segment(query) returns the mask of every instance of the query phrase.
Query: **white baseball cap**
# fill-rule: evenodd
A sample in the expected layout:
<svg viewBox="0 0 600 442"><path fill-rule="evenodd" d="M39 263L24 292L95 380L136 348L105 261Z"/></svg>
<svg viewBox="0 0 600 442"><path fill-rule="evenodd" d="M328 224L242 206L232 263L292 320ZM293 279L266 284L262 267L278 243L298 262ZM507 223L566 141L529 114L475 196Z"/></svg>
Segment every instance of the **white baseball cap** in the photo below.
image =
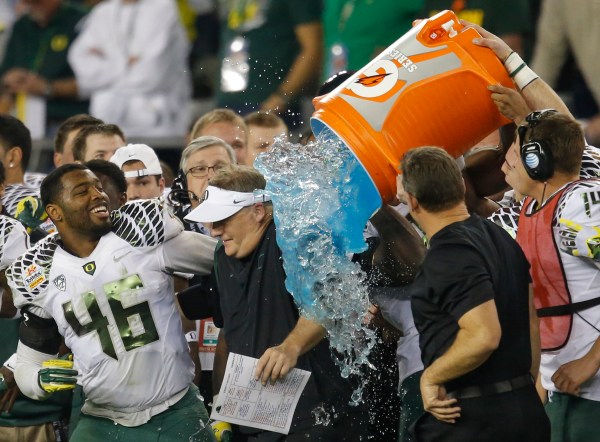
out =
<svg viewBox="0 0 600 442"><path fill-rule="evenodd" d="M243 208L259 203L266 202L271 200L270 196L262 189L255 190L254 192L240 192L227 190L212 186L208 186L200 205L190 212L184 219L193 222L217 222L232 216Z"/></svg>
<svg viewBox="0 0 600 442"><path fill-rule="evenodd" d="M112 162L122 169L123 164L129 161L141 161L144 165L144 169L125 172L125 177L130 178L141 177L151 175L162 175L162 169L158 157L152 148L144 144L129 144L118 149L110 159L111 163Z"/></svg>

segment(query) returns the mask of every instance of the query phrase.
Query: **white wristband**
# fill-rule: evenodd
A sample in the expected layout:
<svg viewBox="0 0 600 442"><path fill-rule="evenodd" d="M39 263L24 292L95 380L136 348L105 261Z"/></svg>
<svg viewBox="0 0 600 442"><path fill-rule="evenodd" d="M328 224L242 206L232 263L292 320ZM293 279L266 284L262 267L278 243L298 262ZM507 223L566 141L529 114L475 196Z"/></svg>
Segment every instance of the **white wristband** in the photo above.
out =
<svg viewBox="0 0 600 442"><path fill-rule="evenodd" d="M185 338L188 343L197 343L198 341L198 336L196 331L190 331L185 334Z"/></svg>
<svg viewBox="0 0 600 442"><path fill-rule="evenodd" d="M515 75L514 74L513 80L516 86L521 90L525 89L524 88L535 80L539 78L537 74L526 65Z"/></svg>
<svg viewBox="0 0 600 442"><path fill-rule="evenodd" d="M15 371L17 360L17 354L15 353L13 353L8 360L5 361L3 365L14 373L14 369Z"/></svg>
<svg viewBox="0 0 600 442"><path fill-rule="evenodd" d="M504 65L509 75L516 70L520 66L524 63L522 59L519 55L519 54L513 51L513 52L509 55L504 63Z"/></svg>
<svg viewBox="0 0 600 442"><path fill-rule="evenodd" d="M535 80L539 78L535 72L533 72L516 52L512 52L507 58L504 65L509 75L517 87L521 90Z"/></svg>

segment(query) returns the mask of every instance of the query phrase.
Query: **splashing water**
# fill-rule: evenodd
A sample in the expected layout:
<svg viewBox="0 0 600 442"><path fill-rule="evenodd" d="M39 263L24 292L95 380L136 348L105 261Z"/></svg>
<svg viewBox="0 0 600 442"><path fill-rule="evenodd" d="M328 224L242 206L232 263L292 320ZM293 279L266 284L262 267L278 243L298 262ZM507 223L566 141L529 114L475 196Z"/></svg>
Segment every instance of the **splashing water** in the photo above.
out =
<svg viewBox="0 0 600 442"><path fill-rule="evenodd" d="M312 414L315 421L315 425L327 426L331 424L333 419L337 419L339 416L334 407L330 407L326 408L322 405L319 405L312 410Z"/></svg>
<svg viewBox="0 0 600 442"><path fill-rule="evenodd" d="M363 230L369 218L381 205L381 198L371 180L350 150L330 132L323 130L316 141L303 146L278 139L269 153L259 155L254 165L267 177L267 189L273 200L278 245L281 249L286 276L286 286L304 315L322 324L328 331L330 343L343 377L361 374L361 367L369 364L367 357L376 340L374 332L363 325L363 319L369 304L365 275L356 264L351 262L349 255L366 249ZM363 381L352 395L352 402L357 405L362 399Z"/></svg>

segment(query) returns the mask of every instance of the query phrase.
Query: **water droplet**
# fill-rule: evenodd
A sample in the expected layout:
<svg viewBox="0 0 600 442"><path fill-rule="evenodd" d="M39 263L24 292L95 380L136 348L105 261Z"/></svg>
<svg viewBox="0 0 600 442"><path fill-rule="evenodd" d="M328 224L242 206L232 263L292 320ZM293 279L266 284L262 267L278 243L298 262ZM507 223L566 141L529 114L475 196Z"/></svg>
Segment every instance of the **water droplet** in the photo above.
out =
<svg viewBox="0 0 600 442"><path fill-rule="evenodd" d="M377 189L365 199L365 188L374 186L352 153L339 139L321 135L315 141L303 146L280 140L276 141L269 152L258 157L255 165L267 178L267 190L271 195L274 205L274 216L277 227L277 240L281 249L287 276L286 285L304 315L322 324L327 330L331 348L335 349L334 358L344 378L356 375L360 377L362 366L371 366L367 358L371 349L375 344L375 332L363 326L363 318L369 304L366 281L366 276L356 264L351 262L348 255L362 250L366 247L362 233L367 220L381 202ZM352 402L356 404L362 401L362 382L352 396ZM323 422L329 421L321 416Z"/></svg>

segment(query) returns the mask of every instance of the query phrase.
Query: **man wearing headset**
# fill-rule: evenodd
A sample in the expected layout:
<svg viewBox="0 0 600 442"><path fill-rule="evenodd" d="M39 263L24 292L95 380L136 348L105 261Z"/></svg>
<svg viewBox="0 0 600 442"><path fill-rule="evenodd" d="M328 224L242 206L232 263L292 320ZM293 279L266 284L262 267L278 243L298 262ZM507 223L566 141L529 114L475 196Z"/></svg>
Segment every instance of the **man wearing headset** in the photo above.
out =
<svg viewBox="0 0 600 442"><path fill-rule="evenodd" d="M185 229L210 235L209 230L201 223L190 222L183 219L190 211L198 207L211 179L218 171L229 168L236 163L236 151L226 142L219 138L211 136L199 136L191 141L181 154L180 170L169 195L168 200L172 205L177 216L183 221ZM213 309L210 295L202 290L208 290L209 277L197 276L190 280L190 287L179 292L178 298L184 312L189 315L189 308L193 308L195 313L188 317L200 320L199 329L200 338L198 344L199 354L202 370L199 386L201 394L206 400L206 406L210 408L213 396L212 383L212 376L218 331L212 319Z"/></svg>
<svg viewBox="0 0 600 442"><path fill-rule="evenodd" d="M564 103L551 88L497 37L481 28L474 26L483 37L472 41L478 45L491 48L504 65L519 91L498 85L490 86L491 96L501 112L519 125L517 136L508 152L502 169L509 184L525 198L521 209L516 210L512 224L514 228L518 217L517 239L531 264L535 301L540 323L542 353L540 371L541 387L549 392L546 409L551 421L552 441L574 440L587 442L597 440L592 421L600 411L600 303L597 287L600 280L600 181L596 178L584 179L580 177L599 177L598 168L593 166L598 149L586 145L581 126L573 119ZM549 110L527 112L552 106L559 111ZM582 169L582 156L587 170Z"/></svg>
<svg viewBox="0 0 600 442"><path fill-rule="evenodd" d="M600 412L600 302L597 289L600 279L600 179L579 180L579 172L585 143L582 129L576 121L553 110L547 110L530 113L518 130L519 135L509 150L503 168L508 183L517 191L526 196L520 218L517 239L531 264L535 300L540 320L542 355L540 373L542 386L549 392L546 408L552 423L553 440L567 440L590 441L597 437L589 426L590 419ZM579 419L565 418L569 416L579 415Z"/></svg>

